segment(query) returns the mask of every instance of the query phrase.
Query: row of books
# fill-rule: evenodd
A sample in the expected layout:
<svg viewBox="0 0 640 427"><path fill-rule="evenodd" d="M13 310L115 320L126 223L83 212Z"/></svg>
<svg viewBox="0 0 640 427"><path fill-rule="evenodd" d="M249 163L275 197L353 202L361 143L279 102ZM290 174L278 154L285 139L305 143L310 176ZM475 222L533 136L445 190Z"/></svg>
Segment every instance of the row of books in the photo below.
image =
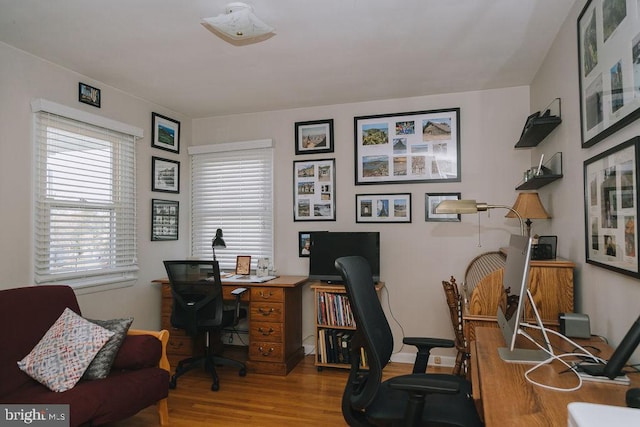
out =
<svg viewBox="0 0 640 427"><path fill-rule="evenodd" d="M317 361L324 364L350 364L352 347L351 342L354 332L342 330L322 328L318 330ZM366 367L366 356L364 349L360 348L361 356L361 366Z"/></svg>
<svg viewBox="0 0 640 427"><path fill-rule="evenodd" d="M317 310L318 316L317 323L320 325L334 326L355 327L355 322L348 298L346 294L342 294L329 292L318 292L318 298L315 300L318 305Z"/></svg>

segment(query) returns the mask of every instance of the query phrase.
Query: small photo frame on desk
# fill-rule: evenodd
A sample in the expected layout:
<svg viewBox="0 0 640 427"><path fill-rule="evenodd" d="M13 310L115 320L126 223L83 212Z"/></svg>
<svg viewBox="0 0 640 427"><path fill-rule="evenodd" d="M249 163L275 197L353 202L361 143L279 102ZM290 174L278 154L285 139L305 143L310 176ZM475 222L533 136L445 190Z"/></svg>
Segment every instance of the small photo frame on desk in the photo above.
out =
<svg viewBox="0 0 640 427"><path fill-rule="evenodd" d="M235 274L240 275L250 275L251 256L237 256L236 267Z"/></svg>

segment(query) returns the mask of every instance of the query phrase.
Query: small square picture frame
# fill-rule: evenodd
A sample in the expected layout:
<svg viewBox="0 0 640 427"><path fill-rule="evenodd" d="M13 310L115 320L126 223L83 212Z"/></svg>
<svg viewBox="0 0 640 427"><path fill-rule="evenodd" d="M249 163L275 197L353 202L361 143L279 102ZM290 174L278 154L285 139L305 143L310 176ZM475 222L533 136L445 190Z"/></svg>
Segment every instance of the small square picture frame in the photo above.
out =
<svg viewBox="0 0 640 427"><path fill-rule="evenodd" d="M179 153L180 149L180 122L170 118L154 112L152 112L152 147L176 153Z"/></svg>
<svg viewBox="0 0 640 427"><path fill-rule="evenodd" d="M296 141L295 152L296 155L305 154L326 153L330 153L334 151L333 123L333 119L300 122L295 122L295 143Z"/></svg>
<svg viewBox="0 0 640 427"><path fill-rule="evenodd" d="M248 275L250 274L251 262L251 256L237 256L235 272L235 274L240 275Z"/></svg>
<svg viewBox="0 0 640 427"><path fill-rule="evenodd" d="M436 214L435 209L439 203L445 200L461 200L461 193L425 193L425 221L430 222L461 222L461 214Z"/></svg>
<svg viewBox="0 0 640 427"><path fill-rule="evenodd" d="M101 109L101 90L81 82L80 81L78 87L79 87L78 98L79 102L84 103Z"/></svg>
<svg viewBox="0 0 640 427"><path fill-rule="evenodd" d="M173 160L161 158L153 156L152 159L152 191L172 193L179 193L180 169L180 162Z"/></svg>

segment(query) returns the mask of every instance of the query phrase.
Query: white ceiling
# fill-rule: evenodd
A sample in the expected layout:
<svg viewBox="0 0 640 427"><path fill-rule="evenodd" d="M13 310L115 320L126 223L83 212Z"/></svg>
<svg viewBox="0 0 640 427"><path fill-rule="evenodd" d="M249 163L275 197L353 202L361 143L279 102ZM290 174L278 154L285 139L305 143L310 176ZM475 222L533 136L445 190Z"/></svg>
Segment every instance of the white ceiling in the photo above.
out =
<svg viewBox="0 0 640 427"><path fill-rule="evenodd" d="M201 25L201 18L221 14L228 0L0 0L0 41L48 60L96 80L193 118L465 91L529 84L575 0L247 0L261 19L275 28L275 36L259 43L237 46L228 43Z"/></svg>

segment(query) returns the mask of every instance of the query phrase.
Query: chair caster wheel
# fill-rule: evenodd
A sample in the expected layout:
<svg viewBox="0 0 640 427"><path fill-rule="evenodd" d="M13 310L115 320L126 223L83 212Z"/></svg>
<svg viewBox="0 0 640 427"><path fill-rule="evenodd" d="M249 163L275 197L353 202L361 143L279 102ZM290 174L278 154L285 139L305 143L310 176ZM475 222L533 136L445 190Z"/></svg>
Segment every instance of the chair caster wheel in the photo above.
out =
<svg viewBox="0 0 640 427"><path fill-rule="evenodd" d="M175 378L171 378L170 382L169 383L169 389L175 389L177 385L177 380Z"/></svg>
<svg viewBox="0 0 640 427"><path fill-rule="evenodd" d="M247 373L245 368L241 368L239 371L239 376L241 377L245 377Z"/></svg>
<svg viewBox="0 0 640 427"><path fill-rule="evenodd" d="M214 391L219 391L220 387L219 384L215 383L213 385L212 383L211 390Z"/></svg>

